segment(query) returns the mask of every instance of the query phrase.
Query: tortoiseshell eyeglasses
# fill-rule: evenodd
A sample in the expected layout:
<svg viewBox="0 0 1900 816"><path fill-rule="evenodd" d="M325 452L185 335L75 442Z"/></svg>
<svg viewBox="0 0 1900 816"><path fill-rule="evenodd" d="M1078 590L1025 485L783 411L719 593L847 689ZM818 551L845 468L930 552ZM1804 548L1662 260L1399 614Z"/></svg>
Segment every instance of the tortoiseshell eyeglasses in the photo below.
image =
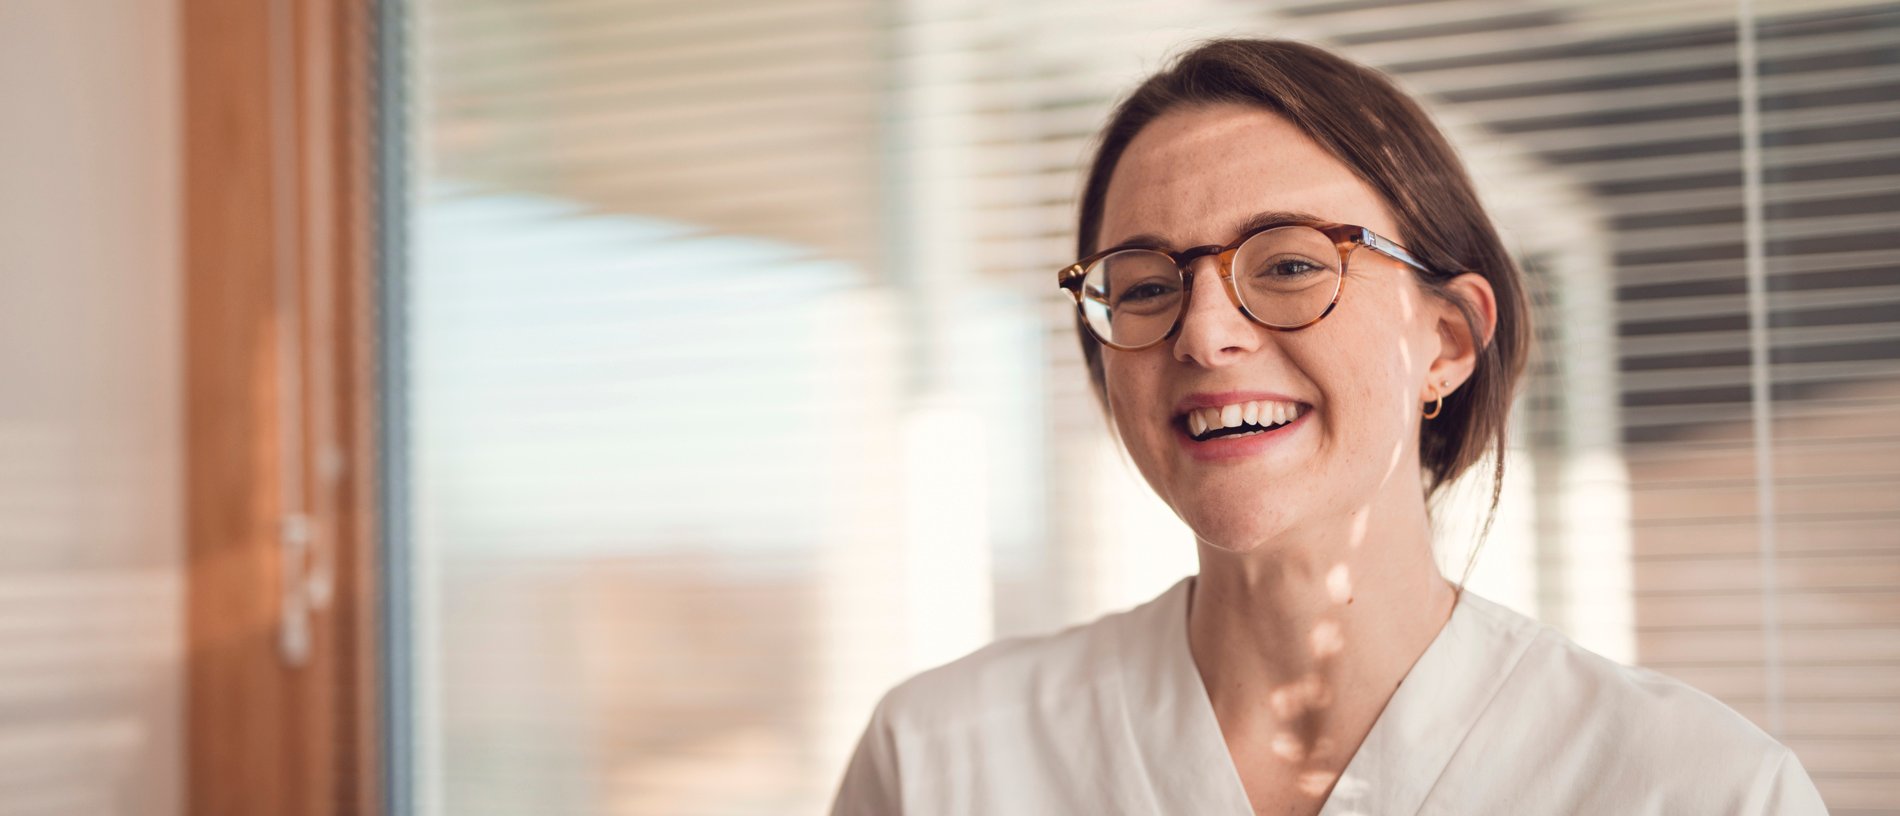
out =
<svg viewBox="0 0 1900 816"><path fill-rule="evenodd" d="M1070 293L1087 328L1103 345L1122 350L1140 350L1175 335L1186 313L1193 280L1192 262L1204 255L1216 256L1220 276L1243 313L1259 324L1276 331L1295 331L1317 323L1337 308L1348 263L1359 248L1366 247L1431 275L1432 270L1395 242L1357 225L1312 221L1279 221L1251 229L1226 246L1206 245L1175 252L1152 246L1123 245L1106 249L1076 262L1058 272L1058 285Z"/></svg>

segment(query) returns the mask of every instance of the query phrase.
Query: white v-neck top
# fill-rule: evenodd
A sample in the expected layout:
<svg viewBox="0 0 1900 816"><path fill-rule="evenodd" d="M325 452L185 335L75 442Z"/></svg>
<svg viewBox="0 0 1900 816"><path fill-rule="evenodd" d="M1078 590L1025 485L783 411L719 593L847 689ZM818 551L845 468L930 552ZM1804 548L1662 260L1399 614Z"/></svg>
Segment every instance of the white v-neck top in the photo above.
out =
<svg viewBox="0 0 1900 816"><path fill-rule="evenodd" d="M1448 621L1402 681L1329 795L1321 816L1420 814L1825 814L1825 806L1800 762L1787 748L1715 698L1662 674L1617 663L1581 648L1560 632L1466 590ZM918 674L888 691L877 706L844 775L833 806L833 816L909 814L1253 814L1186 643L1190 575L1148 603L1055 633L1001 640L954 661Z"/></svg>

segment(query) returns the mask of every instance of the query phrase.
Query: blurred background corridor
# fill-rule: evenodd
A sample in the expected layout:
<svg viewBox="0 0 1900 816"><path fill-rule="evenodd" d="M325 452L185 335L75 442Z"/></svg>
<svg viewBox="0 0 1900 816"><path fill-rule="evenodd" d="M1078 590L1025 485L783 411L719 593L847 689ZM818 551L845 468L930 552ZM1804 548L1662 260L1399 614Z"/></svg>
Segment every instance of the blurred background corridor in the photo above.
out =
<svg viewBox="0 0 1900 816"><path fill-rule="evenodd" d="M1900 814L1900 2L1843 0L1113 0L0 0L0 814L772 814L822 811L878 694L906 676L1006 636L1050 631L1149 599L1195 568L1193 539L1117 451L1091 394L1055 269L1071 261L1080 164L1116 96L1196 39L1237 34L1307 39L1384 70L1424 100L1458 145L1534 287L1540 347L1514 419L1503 508L1468 585L1609 657L1657 669L1717 696L1794 749L1835 814ZM1490 496L1473 482L1436 509L1443 566L1456 578Z"/></svg>

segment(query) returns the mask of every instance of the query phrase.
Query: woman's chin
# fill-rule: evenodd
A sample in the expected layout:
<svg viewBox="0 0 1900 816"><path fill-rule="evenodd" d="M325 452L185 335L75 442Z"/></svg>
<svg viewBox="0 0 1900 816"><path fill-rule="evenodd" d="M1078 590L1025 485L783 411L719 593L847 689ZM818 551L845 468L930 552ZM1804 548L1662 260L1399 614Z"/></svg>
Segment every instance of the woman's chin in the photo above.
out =
<svg viewBox="0 0 1900 816"><path fill-rule="evenodd" d="M1229 519L1223 522L1210 520L1199 523L1189 519L1189 527L1193 529L1200 544L1219 550L1236 554L1245 554L1261 549L1276 537L1277 527L1269 530L1269 526Z"/></svg>
<svg viewBox="0 0 1900 816"><path fill-rule="evenodd" d="M1264 542L1256 539L1242 539L1230 540L1199 537L1199 543L1212 549L1237 555L1244 555L1259 549Z"/></svg>

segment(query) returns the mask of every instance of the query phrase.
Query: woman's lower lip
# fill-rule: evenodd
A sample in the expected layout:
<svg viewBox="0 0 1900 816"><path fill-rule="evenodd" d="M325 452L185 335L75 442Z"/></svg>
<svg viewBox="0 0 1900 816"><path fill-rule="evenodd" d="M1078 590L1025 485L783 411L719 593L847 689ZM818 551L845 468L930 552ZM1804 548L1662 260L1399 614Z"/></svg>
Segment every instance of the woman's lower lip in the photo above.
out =
<svg viewBox="0 0 1900 816"><path fill-rule="evenodd" d="M1216 461L1242 458L1253 455L1280 443L1291 433L1302 427L1312 412L1312 408L1306 408L1296 419L1272 430L1248 435L1223 437L1203 442L1197 441L1181 426L1175 425L1176 435L1184 449L1191 457L1201 461Z"/></svg>

